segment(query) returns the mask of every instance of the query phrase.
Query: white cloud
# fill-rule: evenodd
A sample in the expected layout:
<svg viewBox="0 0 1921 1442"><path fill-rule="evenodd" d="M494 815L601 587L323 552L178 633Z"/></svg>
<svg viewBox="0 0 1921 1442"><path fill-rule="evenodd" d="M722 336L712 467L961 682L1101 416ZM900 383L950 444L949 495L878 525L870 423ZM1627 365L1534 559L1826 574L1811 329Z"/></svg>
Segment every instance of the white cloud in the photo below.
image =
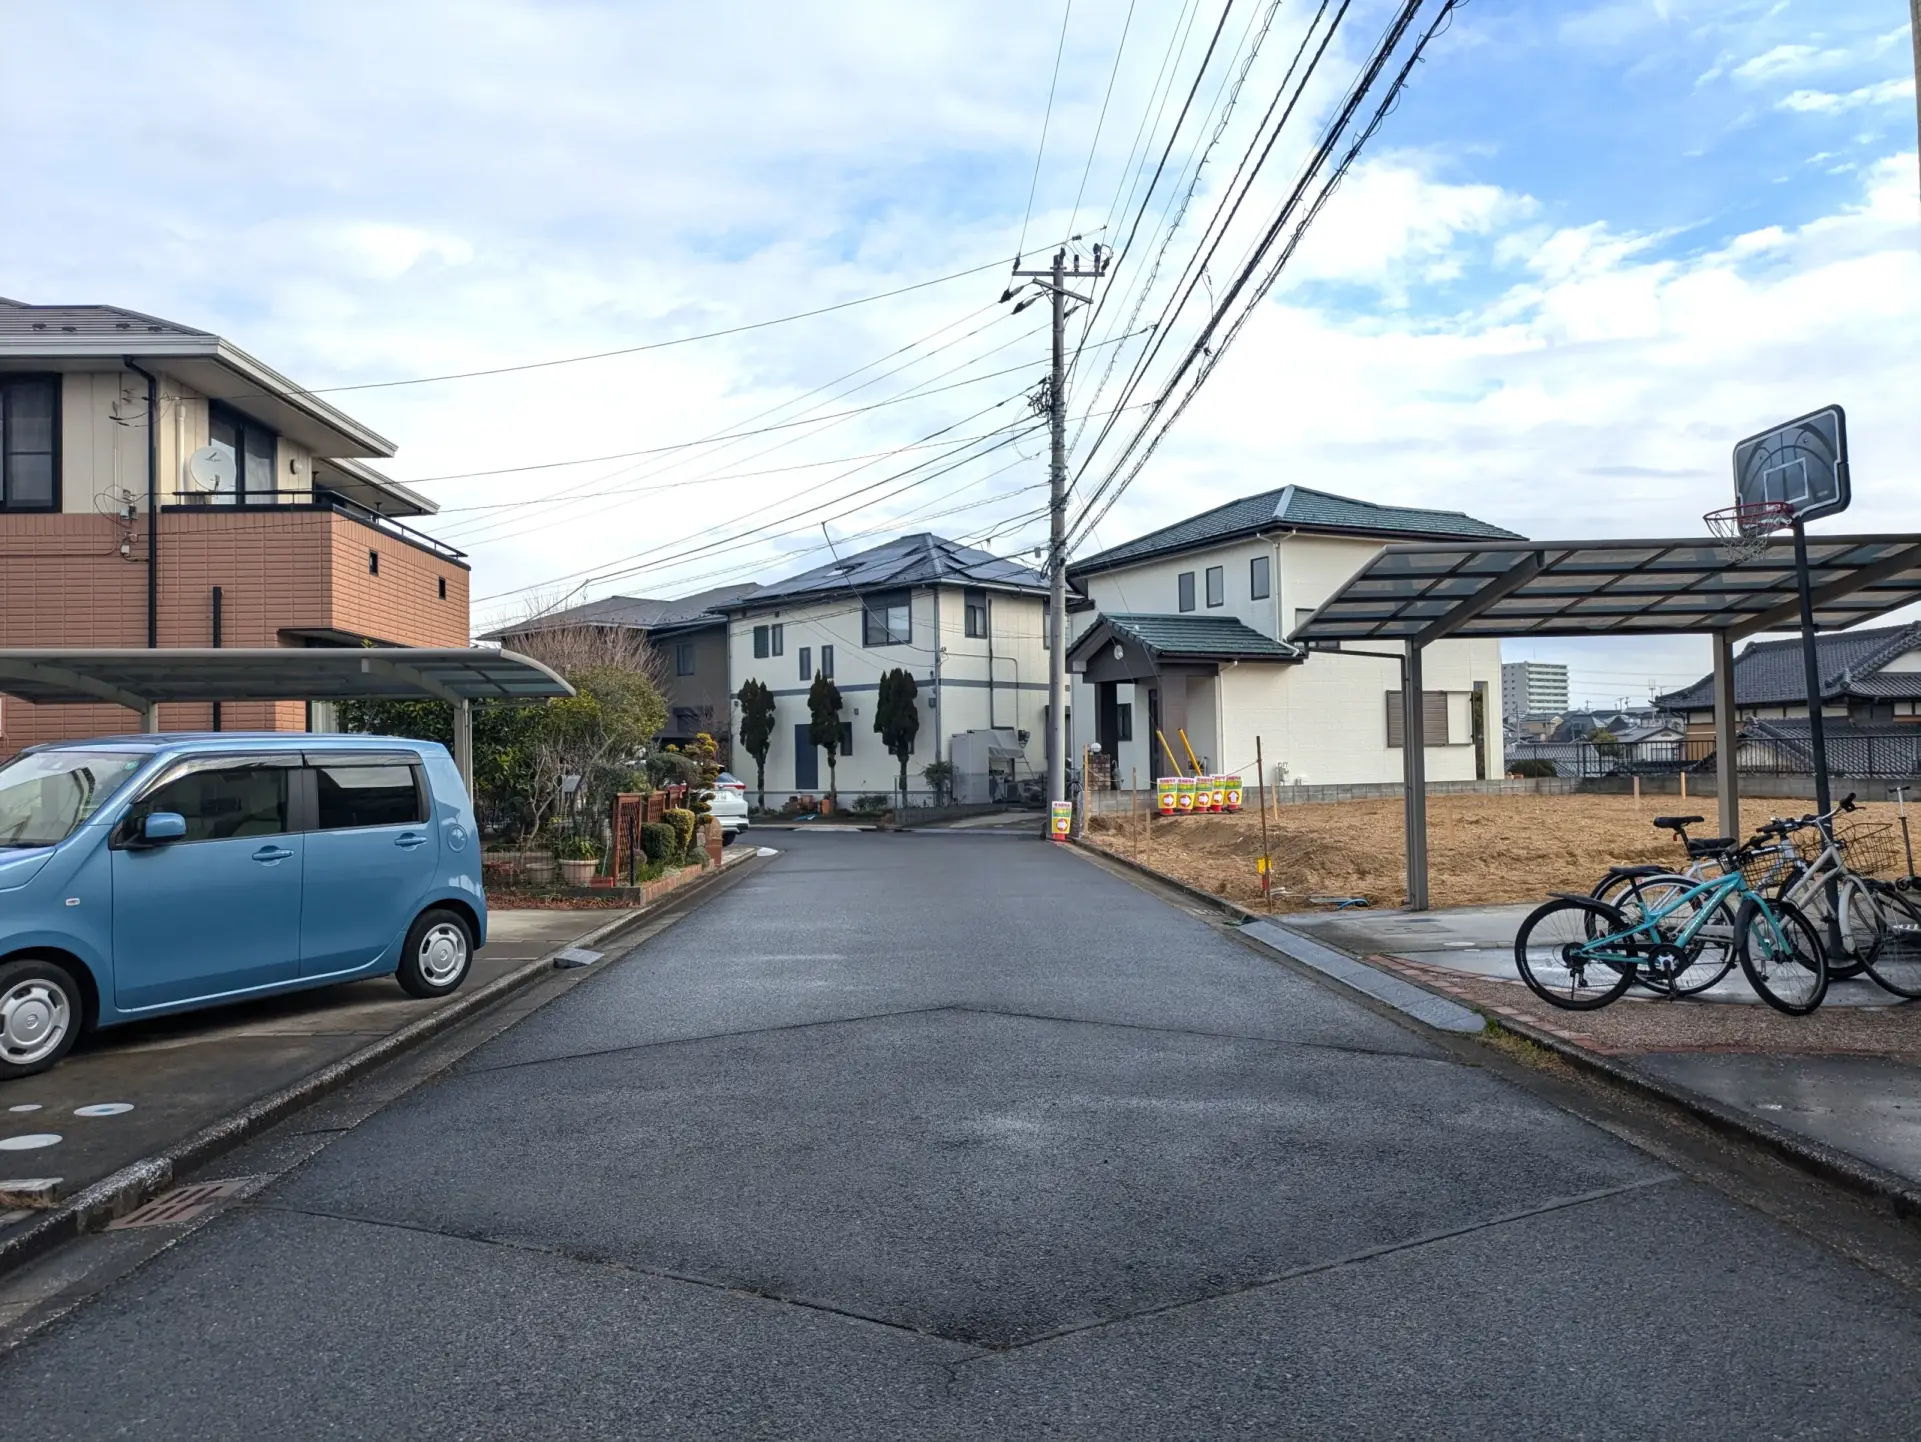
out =
<svg viewBox="0 0 1921 1442"><path fill-rule="evenodd" d="M1752 83L1768 82L1786 75L1800 75L1840 67L1850 62L1850 56L1845 51L1804 44L1783 44L1776 46L1733 67L1730 73L1735 79Z"/></svg>
<svg viewBox="0 0 1921 1442"><path fill-rule="evenodd" d="M1794 90L1776 102L1778 109L1806 113L1837 113L1858 108L1914 100L1916 82L1911 78L1882 81L1841 93L1802 89Z"/></svg>

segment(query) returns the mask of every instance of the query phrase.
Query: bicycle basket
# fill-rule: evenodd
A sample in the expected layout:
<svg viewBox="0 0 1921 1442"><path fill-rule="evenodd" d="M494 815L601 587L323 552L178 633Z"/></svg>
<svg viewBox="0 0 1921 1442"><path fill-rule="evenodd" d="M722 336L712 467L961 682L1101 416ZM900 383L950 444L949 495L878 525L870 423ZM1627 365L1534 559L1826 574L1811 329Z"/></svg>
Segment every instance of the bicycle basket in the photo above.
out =
<svg viewBox="0 0 1921 1442"><path fill-rule="evenodd" d="M1786 877L1797 863L1797 856L1793 850L1774 847L1766 847L1755 851L1743 851L1735 858L1748 889L1761 893L1768 893Z"/></svg>
<svg viewBox="0 0 1921 1442"><path fill-rule="evenodd" d="M1836 825L1835 836L1847 868L1860 875L1874 877L1894 877L1906 874L1904 855L1893 824L1862 821L1852 821Z"/></svg>

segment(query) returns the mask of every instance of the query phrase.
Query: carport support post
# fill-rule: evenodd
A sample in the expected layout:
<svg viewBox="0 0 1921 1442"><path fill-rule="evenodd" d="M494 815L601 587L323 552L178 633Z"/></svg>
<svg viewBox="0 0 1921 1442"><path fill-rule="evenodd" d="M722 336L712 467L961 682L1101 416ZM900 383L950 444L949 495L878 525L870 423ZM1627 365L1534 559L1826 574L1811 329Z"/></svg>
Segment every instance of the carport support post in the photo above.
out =
<svg viewBox="0 0 1921 1442"><path fill-rule="evenodd" d="M148 702L142 710L142 731L146 733L157 733L161 730L157 703Z"/></svg>
<svg viewBox="0 0 1921 1442"><path fill-rule="evenodd" d="M1422 697L1422 648L1410 641L1402 668L1404 801L1407 894L1406 909L1419 912L1428 909L1427 825L1426 820L1424 733Z"/></svg>
<svg viewBox="0 0 1921 1442"><path fill-rule="evenodd" d="M1715 745L1719 835L1740 839L1741 835L1739 816L1738 769L1733 643L1727 631L1715 631L1712 636Z"/></svg>
<svg viewBox="0 0 1921 1442"><path fill-rule="evenodd" d="M453 750L455 764L470 800L474 797L473 776L473 727L472 700L462 698L454 705Z"/></svg>

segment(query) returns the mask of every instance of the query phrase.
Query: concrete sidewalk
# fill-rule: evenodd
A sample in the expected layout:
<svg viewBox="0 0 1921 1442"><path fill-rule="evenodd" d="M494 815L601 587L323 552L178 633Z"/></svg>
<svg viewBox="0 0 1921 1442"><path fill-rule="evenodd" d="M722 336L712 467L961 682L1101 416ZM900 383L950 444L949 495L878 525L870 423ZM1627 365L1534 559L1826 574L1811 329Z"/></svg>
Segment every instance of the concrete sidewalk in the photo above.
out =
<svg viewBox="0 0 1921 1442"><path fill-rule="evenodd" d="M53 1181L43 1200L54 1202L427 1015L529 961L637 913L605 910L495 911L489 918L489 942L476 956L471 978L449 998L429 1003L407 997L392 976L161 1018L82 1038L74 1053L49 1072L0 1086L0 1193L12 1182ZM34 1219L35 1211L0 1209L0 1237ZM44 1145L20 1145L45 1136L59 1139Z"/></svg>
<svg viewBox="0 0 1921 1442"><path fill-rule="evenodd" d="M1803 1019L1780 1014L1760 1002L1738 970L1699 998L1671 1001L1636 991L1595 1013L1560 1010L1541 1001L1519 981L1512 954L1514 935L1533 904L1424 912L1378 911L1288 915L1281 924L1409 980L1489 1012L1498 1020L1537 1027L1553 1038L1773 1128L1781 1129L1912 1185L1921 1186L1921 1008L1903 1002L1864 977L1832 983L1821 1011Z"/></svg>

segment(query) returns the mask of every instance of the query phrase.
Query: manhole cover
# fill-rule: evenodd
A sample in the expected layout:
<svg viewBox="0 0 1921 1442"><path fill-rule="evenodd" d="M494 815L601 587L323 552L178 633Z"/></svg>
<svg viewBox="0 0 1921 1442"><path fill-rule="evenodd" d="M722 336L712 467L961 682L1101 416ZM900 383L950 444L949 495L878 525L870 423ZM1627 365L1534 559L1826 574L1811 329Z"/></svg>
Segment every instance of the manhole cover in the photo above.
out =
<svg viewBox="0 0 1921 1442"><path fill-rule="evenodd" d="M108 1224L106 1230L179 1224L195 1219L220 1202L249 1191L263 1179L256 1175L187 1185L173 1189L151 1200L134 1211Z"/></svg>

